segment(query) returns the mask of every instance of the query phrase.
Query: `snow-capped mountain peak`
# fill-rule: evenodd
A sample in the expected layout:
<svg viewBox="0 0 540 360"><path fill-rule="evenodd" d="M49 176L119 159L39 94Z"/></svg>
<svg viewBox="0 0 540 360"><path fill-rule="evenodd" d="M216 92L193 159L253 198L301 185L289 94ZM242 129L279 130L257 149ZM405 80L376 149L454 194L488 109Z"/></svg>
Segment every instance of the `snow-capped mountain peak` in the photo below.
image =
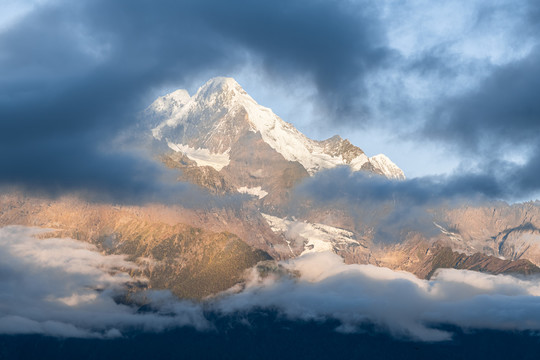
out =
<svg viewBox="0 0 540 360"><path fill-rule="evenodd" d="M195 96L200 97L209 98L213 94L217 94L225 92L239 93L247 94L239 84L236 80L230 77L215 77L206 82L203 86L200 87Z"/></svg>
<svg viewBox="0 0 540 360"><path fill-rule="evenodd" d="M309 139L291 124L284 121L269 108L259 105L232 77L218 77L210 80L197 90L195 95L191 97L184 91L177 91L156 100L149 108L162 117L161 123L151 131L156 140L166 141L171 149L182 152L196 162L198 154L205 153L205 164L213 164L208 161L212 154L220 158L218 171L227 165L223 161L224 155L229 153L230 148L249 133L259 134L263 141L288 161L297 161L312 175L319 171L341 165L348 165L354 171L374 168L389 178L399 179L404 177L402 171L386 157L376 156L371 159L359 148L338 136L322 141Z"/></svg>

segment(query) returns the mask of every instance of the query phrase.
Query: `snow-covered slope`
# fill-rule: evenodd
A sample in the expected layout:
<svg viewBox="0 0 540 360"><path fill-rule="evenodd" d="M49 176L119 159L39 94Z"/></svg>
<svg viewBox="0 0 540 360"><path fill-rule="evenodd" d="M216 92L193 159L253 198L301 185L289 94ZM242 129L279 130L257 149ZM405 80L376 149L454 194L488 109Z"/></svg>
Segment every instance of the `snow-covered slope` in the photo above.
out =
<svg viewBox="0 0 540 360"><path fill-rule="evenodd" d="M153 112L164 117L169 116L175 113L186 104L188 103L191 98L187 90L180 89L164 96L160 97L153 102L150 108Z"/></svg>
<svg viewBox="0 0 540 360"><path fill-rule="evenodd" d="M384 154L379 154L369 158L369 162L377 169L381 171L387 178L392 179L404 180L405 178L404 172L396 165Z"/></svg>
<svg viewBox="0 0 540 360"><path fill-rule="evenodd" d="M212 153L206 148L199 148L195 149L187 145L179 144L168 142L168 146L174 151L182 153L192 160L196 162L198 166L210 166L219 171L230 163L229 152L230 151L226 151L220 154Z"/></svg>
<svg viewBox="0 0 540 360"><path fill-rule="evenodd" d="M274 232L283 235L293 256L299 255L295 253L294 248L301 247L301 255L312 252L317 252L334 251L347 246L358 246L358 241L354 239L354 235L352 232L323 224L283 219L266 214L262 214Z"/></svg>
<svg viewBox="0 0 540 360"><path fill-rule="evenodd" d="M317 141L310 139L297 130L293 125L282 120L268 108L260 105L232 78L219 77L210 80L198 90L194 96L190 98L185 90L180 90L157 99L149 108L163 118L162 122L151 131L156 139L166 141L170 148L176 151L186 147L216 155L220 158L248 131L260 134L264 142L289 161L297 161L312 175L318 171L342 165L349 165L353 171L365 169L370 163L388 177L394 179L404 178L403 172L384 155L378 155L370 159L361 149L353 145L348 141L336 136L324 141ZM185 154L196 161L189 152ZM216 169L221 170L221 160L219 165Z"/></svg>
<svg viewBox="0 0 540 360"><path fill-rule="evenodd" d="M260 199L264 198L268 193L267 191L263 190L260 186L256 187L250 188L244 186L237 189L238 192L241 193L250 195L258 197Z"/></svg>

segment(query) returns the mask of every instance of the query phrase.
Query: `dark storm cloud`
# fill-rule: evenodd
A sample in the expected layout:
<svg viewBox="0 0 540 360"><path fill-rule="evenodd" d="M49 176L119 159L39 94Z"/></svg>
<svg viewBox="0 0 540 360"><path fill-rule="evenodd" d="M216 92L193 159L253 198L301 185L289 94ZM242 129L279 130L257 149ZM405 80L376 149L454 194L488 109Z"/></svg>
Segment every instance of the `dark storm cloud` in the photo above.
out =
<svg viewBox="0 0 540 360"><path fill-rule="evenodd" d="M299 74L311 76L331 114L351 115L364 109L359 108L357 99L360 94L365 94L362 81L364 76L370 71L381 67L394 56L385 46L384 30L381 23L377 20L379 16L377 7L371 3L362 1L355 4L342 1L310 1L306 0L267 2L256 2L245 0L239 0L231 2L199 1L196 8L215 30L238 42L261 57L270 72L285 79Z"/></svg>
<svg viewBox="0 0 540 360"><path fill-rule="evenodd" d="M121 51L128 39L118 34L120 38L110 39L116 34L99 32L85 24L84 9L63 3L61 7L46 7L37 10L0 38L2 68L5 73L0 88L0 130L2 182L51 191L90 190L121 197L158 192L160 173L157 165L137 156L115 152L113 141L119 130L134 123L136 110L140 109L140 102L147 87L173 73L170 57L162 70L143 57L145 52ZM177 67L195 59L195 54L178 59ZM102 49L105 53L91 53ZM97 9L93 16L98 16Z"/></svg>
<svg viewBox="0 0 540 360"><path fill-rule="evenodd" d="M493 178L492 182L500 183L492 194L501 198L513 196L525 196L540 190L540 146L538 140L540 129L540 103L537 98L540 91L540 48L536 47L531 54L519 61L496 68L490 76L472 91L444 102L439 106L423 130L422 135L450 146L452 150L465 155L467 159L478 162L479 170L483 171L484 176ZM519 157L523 160L519 163L508 162L507 155Z"/></svg>
<svg viewBox="0 0 540 360"><path fill-rule="evenodd" d="M296 190L299 195L308 194L324 202L342 201L346 200L350 202L359 204L393 202L397 201L416 206L433 205L445 200L460 198L491 198L504 195L506 190L501 187L496 178L479 173L475 174L471 173L457 174L450 176L439 176L415 178L401 181L389 180L383 176L371 175L365 172L353 172L347 167L339 167L334 169L324 171L317 174L300 185Z"/></svg>
<svg viewBox="0 0 540 360"><path fill-rule="evenodd" d="M497 156L506 150L508 146L537 145L537 135L540 131L540 103L537 96L540 91L540 48L536 48L532 53L522 60L498 67L477 89L463 95L451 99L440 106L433 121L427 124L425 132L428 136L435 136L440 140L452 142L463 148L483 152L491 152Z"/></svg>
<svg viewBox="0 0 540 360"><path fill-rule="evenodd" d="M38 6L23 19L0 34L0 147L0 182L50 190L67 189L88 189L115 193L136 194L155 191L161 175L156 166L136 156L114 153L114 140L119 131L134 124L136 113L150 103L151 91L156 88L184 82L200 74L219 75L226 74L241 66L251 57L261 59L269 71L287 78L294 73L309 76L327 95L329 108L344 109L350 102L340 96L342 89L358 89L358 82L366 71L374 67L386 56L379 44L381 31L372 17L374 10L360 6L353 7L345 2L314 2L302 1L258 2L238 0L229 2L213 1L121 1L55 2Z"/></svg>

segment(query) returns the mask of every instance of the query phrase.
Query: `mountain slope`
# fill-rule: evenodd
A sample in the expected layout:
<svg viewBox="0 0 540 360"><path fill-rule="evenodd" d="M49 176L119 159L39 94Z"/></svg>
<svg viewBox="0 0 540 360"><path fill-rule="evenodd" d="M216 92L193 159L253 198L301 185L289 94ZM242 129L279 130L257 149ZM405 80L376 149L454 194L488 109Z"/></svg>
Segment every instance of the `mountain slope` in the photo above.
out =
<svg viewBox="0 0 540 360"><path fill-rule="evenodd" d="M260 226L257 219L246 213L236 214L217 209L203 213L178 207L150 206L117 206L87 202L75 197L66 197L55 200L25 196L15 193L0 195L0 227L14 224L52 229L48 236L65 237L92 243L105 253L126 255L139 266L133 275L142 275L149 279L149 287L155 289L169 289L182 298L201 298L226 290L241 280L244 271L261 261L279 258L269 242L273 234L262 217ZM263 237L261 241L245 234ZM242 219L242 224L233 224ZM241 226L250 227L242 231Z"/></svg>

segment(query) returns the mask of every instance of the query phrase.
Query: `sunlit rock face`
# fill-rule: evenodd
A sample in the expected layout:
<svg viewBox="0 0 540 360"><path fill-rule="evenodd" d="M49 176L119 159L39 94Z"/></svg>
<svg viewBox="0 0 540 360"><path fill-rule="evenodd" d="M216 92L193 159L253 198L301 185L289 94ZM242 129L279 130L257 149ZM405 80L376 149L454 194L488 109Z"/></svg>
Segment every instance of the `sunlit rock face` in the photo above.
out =
<svg viewBox="0 0 540 360"><path fill-rule="evenodd" d="M243 272L260 261L273 259L263 248L271 252L274 258L280 258L267 243L273 238L273 234L266 226L264 219L251 216L246 212L235 213L224 209L215 209L206 211L187 209L177 206L148 205L144 206L124 206L90 203L74 197L67 197L55 200L29 197L18 194L0 196L0 227L13 224L53 229L41 234L42 237L66 237L92 244L105 254L125 255L127 259L137 264L137 269L126 269L135 277L142 276L148 279L148 287L152 289L168 289L178 296L185 298L201 298L227 289L242 279Z"/></svg>

